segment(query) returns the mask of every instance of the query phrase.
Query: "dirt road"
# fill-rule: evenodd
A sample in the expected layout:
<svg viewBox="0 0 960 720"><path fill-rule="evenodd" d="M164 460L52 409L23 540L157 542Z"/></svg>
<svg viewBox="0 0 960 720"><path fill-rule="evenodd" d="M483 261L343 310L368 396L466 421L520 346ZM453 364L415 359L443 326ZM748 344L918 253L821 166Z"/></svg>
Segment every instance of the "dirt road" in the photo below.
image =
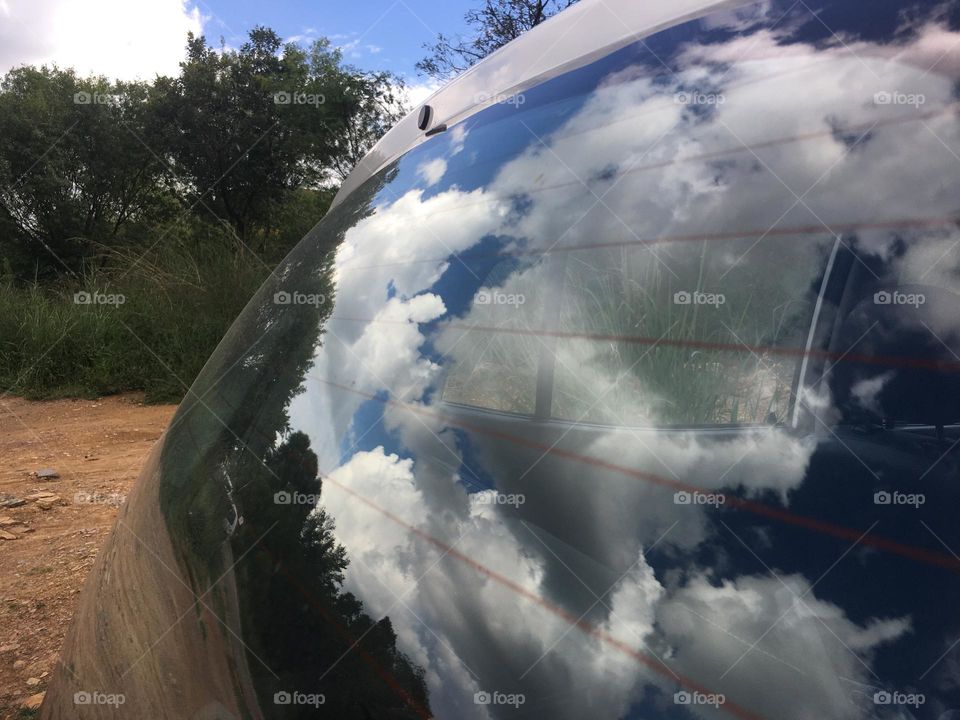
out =
<svg viewBox="0 0 960 720"><path fill-rule="evenodd" d="M49 679L75 607L76 599L97 553L116 519L118 508L138 474L143 461L169 421L176 407L143 405L140 395L124 395L95 400L35 402L9 397L0 400L0 616L0 720L33 716L24 706L36 704ZM45 478L49 469L59 477Z"/></svg>

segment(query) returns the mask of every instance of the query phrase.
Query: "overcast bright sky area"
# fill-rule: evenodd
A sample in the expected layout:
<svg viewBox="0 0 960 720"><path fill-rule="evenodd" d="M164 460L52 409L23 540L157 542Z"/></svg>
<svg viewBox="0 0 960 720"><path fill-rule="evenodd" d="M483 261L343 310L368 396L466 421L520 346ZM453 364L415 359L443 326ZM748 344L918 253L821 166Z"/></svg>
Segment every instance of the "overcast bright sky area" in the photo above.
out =
<svg viewBox="0 0 960 720"><path fill-rule="evenodd" d="M414 65L425 53L423 44L432 40L438 32L453 33L464 30L463 15L471 0L269 0L0 0L0 74L18 65L50 63L120 79L150 79L157 74L176 74L183 55L187 33L204 34L214 46L238 47L245 40L247 31L258 24L273 28L282 38L308 44L315 38L325 36L342 49L347 62L366 70L393 70L408 82L412 104L424 98L434 89L430 82L417 75Z"/></svg>

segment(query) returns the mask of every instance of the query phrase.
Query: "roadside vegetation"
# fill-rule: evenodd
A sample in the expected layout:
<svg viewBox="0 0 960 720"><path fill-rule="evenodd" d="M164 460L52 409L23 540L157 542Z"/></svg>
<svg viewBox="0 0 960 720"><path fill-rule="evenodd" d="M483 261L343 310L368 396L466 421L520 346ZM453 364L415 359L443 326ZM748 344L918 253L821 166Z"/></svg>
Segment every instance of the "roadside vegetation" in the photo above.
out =
<svg viewBox="0 0 960 720"><path fill-rule="evenodd" d="M238 313L274 266L325 213L339 182L382 133L401 116L402 83L389 73L365 73L345 65L338 51L322 40L307 49L283 41L269 29L256 28L239 50L214 49L202 38L189 37L179 76L134 83L79 76L69 69L25 66L11 70L0 82L0 390L30 397L93 396L127 390L143 390L154 401L179 400Z"/></svg>

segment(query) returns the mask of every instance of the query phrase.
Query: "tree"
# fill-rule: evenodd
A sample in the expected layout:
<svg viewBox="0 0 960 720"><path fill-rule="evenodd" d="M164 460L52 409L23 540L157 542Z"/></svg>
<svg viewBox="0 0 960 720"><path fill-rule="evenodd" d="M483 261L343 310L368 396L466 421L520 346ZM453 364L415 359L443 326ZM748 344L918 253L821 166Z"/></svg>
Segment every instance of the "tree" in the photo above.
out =
<svg viewBox="0 0 960 720"><path fill-rule="evenodd" d="M238 51L218 51L208 45L204 37L188 36L187 55L178 78L158 78L160 128L164 128L160 144L168 150L171 170L178 177L188 205L204 215L209 211L230 225L242 241L253 225L284 193L308 180L299 160L310 145L289 122L281 122L280 108L274 97L292 82L290 66L278 54L282 41L270 30L255 28Z"/></svg>
<svg viewBox="0 0 960 720"><path fill-rule="evenodd" d="M161 111L174 168L187 184L193 207L199 212L211 211L230 225L244 243L256 231L270 230L276 212L296 188L317 188L341 178L397 116L392 74L366 74L342 65L341 54L322 39L305 51L295 44L284 44L271 29L256 27L238 51L212 49L203 37L189 37L187 59L178 78L161 82L164 99Z"/></svg>
<svg viewBox="0 0 960 720"><path fill-rule="evenodd" d="M324 182L338 182L343 180L382 136L407 113L401 99L404 94L404 84L401 78L390 72L364 72L352 66L343 64L341 51L331 47L327 39L314 41L307 56L307 61L313 75L330 77L329 88L340 95L340 104L349 108L349 112L339 116L330 136L331 150L328 166L324 170Z"/></svg>
<svg viewBox="0 0 960 720"><path fill-rule="evenodd" d="M436 43L423 45L431 53L415 65L422 74L443 81L462 72L491 53L578 0L484 0L480 8L469 10L464 17L466 23L474 32L473 37L466 39L460 36L450 37L438 33Z"/></svg>
<svg viewBox="0 0 960 720"><path fill-rule="evenodd" d="M254 249L262 258L278 258L324 214L336 186L386 130L402 116L400 80L390 73L367 73L342 63L342 55L323 39L306 48L286 43L269 28L255 27L239 50L211 48L203 37L188 36L186 57L177 76L132 83L113 82L101 77L80 78L70 69L23 67L11 71L0 81L0 273L19 279L49 280L65 273L78 275L93 264L139 262L144 250L183 241L198 247L225 242Z"/></svg>
<svg viewBox="0 0 960 720"><path fill-rule="evenodd" d="M2 251L20 275L46 276L78 270L83 259L96 252L98 244L119 242L125 229L156 204L164 189L160 181L164 169L140 138L147 134L151 109L150 88L142 83L111 83L103 78L77 78L71 69L21 67L11 71L0 86L0 222Z"/></svg>
<svg viewBox="0 0 960 720"><path fill-rule="evenodd" d="M372 179L327 218L323 232L290 255L275 272L276 284L268 285L201 372L192 392L183 400L162 447L158 472L160 511L188 579L209 591L209 602L214 608L236 602L243 645L249 652L249 673L258 696L269 702L276 692L298 688L325 694L326 702L318 707L293 706L284 711L284 718L381 718L407 720L432 716L424 669L404 654L390 617L373 613L343 585L351 557L337 539L335 521L324 505L320 461L307 434L298 430L290 415L290 404L302 394L335 303L334 259L347 231L375 211L374 201L383 186L395 176L395 168ZM269 300L279 287L324 297L318 305L281 306ZM277 492L315 497L312 503L277 503ZM244 561L225 565L228 555ZM229 573L231 582L213 582Z"/></svg>

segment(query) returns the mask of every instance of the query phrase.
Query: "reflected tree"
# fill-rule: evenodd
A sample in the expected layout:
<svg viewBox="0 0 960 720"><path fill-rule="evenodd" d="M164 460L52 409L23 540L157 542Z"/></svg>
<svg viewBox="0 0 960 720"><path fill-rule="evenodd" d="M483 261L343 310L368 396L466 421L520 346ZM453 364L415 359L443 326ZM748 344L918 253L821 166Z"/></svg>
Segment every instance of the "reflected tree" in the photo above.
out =
<svg viewBox="0 0 960 720"><path fill-rule="evenodd" d="M399 650L389 616L376 620L365 613L361 601L342 588L349 561L345 549L336 542L334 521L318 503L322 490L317 458L305 433L292 430L288 410L292 399L300 393L333 306L332 268L335 251L347 230L372 211L375 194L396 171L391 169L375 178L317 226L275 272L274 281L262 288L206 367L178 411L163 446L161 461L161 506L183 570L197 593L208 591L220 617L230 617L234 591L248 668L233 672L239 683L248 671L264 713L269 717L412 718L431 716L423 672ZM323 694L323 705L275 703L275 693ZM276 299L283 292L313 295L317 302L287 305Z"/></svg>

